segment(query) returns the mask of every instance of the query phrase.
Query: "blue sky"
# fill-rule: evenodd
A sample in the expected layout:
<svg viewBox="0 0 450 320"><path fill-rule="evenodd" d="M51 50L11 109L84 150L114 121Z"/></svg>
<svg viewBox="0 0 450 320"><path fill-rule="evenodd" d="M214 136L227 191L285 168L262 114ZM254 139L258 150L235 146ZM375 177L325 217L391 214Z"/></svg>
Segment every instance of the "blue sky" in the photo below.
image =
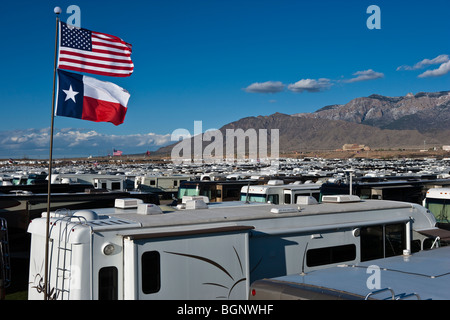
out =
<svg viewBox="0 0 450 320"><path fill-rule="evenodd" d="M55 22L54 6L62 7L61 21L66 21L71 14L65 13L68 5L77 5L81 10L81 27L118 36L133 45L134 74L126 78L92 76L121 85L131 93L125 122L120 126L55 116L55 157L104 155L114 148L122 150L125 154L153 150L170 141L170 135L175 129L184 128L193 133L194 121L202 120L204 130L218 127L247 116L269 115L278 112L289 114L314 111L326 105L346 103L355 98L372 94L399 96L412 92L450 90L450 25L448 0L409 1L353 0L348 1L260 0L191 0L69 1L38 1L24 0L19 8L15 2L2 1L0 11L3 46L0 54L4 63L0 89L2 100L2 124L0 128L0 158L48 158L54 50ZM381 10L381 29L367 29L366 21L372 15L365 12L370 5L377 5Z"/></svg>

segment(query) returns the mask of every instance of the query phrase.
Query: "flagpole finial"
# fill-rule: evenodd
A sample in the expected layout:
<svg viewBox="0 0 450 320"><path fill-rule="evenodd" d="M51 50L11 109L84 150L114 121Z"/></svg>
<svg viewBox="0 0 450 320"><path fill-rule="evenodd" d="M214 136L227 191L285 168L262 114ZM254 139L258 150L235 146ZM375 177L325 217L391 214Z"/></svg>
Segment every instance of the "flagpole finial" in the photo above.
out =
<svg viewBox="0 0 450 320"><path fill-rule="evenodd" d="M62 12L61 8L57 6L57 7L54 8L54 13L56 14L60 14Z"/></svg>

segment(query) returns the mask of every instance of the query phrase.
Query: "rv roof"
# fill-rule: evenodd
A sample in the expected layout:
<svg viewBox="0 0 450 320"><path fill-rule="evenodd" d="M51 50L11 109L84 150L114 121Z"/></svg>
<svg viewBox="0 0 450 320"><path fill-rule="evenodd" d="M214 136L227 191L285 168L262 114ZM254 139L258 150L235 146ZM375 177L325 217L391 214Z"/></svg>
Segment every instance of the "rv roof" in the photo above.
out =
<svg viewBox="0 0 450 320"><path fill-rule="evenodd" d="M154 215L141 215L136 213L136 211L129 211L121 209L95 209L99 215L110 215L120 219L132 220L139 223L144 227L149 227L183 225L239 221L263 219L271 219L283 217L306 216L311 216L329 214L343 214L351 212L382 210L404 208L411 208L411 204L391 201L371 200L367 200L355 203L344 203L336 204L328 203L312 206L302 206L300 211L298 210L299 206L295 205L288 206L283 204L279 206L266 204L245 204L245 202L240 202L224 203L221 205L211 205L206 209L181 210L177 211L169 207L163 208L164 214ZM275 208L284 208L291 207L297 209L292 212L284 212L281 214L274 214L271 209ZM373 219L377 219L375 216L370 217L363 217L362 220ZM343 220L349 219L344 217Z"/></svg>
<svg viewBox="0 0 450 320"><path fill-rule="evenodd" d="M321 188L321 184L316 184L310 183L312 184L307 183L309 184L304 184L300 185L296 184L272 185L251 185L249 186L250 190L251 192L260 191L260 192L269 189L279 189L294 190L292 191L299 190L309 190L311 189L318 190ZM243 191L247 189L249 187L248 186L243 186L242 189Z"/></svg>
<svg viewBox="0 0 450 320"><path fill-rule="evenodd" d="M394 293L396 298L401 298L413 293L419 295L412 298L431 299L450 299L450 294L448 289L450 282L450 247L444 247L437 249L418 252L409 256L398 256L364 262L354 265L345 265L314 271L304 275L293 275L273 279L274 284L280 285L284 284L294 288L301 289L304 295L309 290L312 297L318 289L324 294L334 296L338 293L351 295L361 298L365 297L376 290L367 288L368 279L374 272L374 267L378 270L382 285L380 289L389 287ZM387 290L371 296L375 299L388 299L392 297L390 291Z"/></svg>
<svg viewBox="0 0 450 320"><path fill-rule="evenodd" d="M427 191L427 193L426 197L429 198L446 199L450 199L450 188L432 188Z"/></svg>

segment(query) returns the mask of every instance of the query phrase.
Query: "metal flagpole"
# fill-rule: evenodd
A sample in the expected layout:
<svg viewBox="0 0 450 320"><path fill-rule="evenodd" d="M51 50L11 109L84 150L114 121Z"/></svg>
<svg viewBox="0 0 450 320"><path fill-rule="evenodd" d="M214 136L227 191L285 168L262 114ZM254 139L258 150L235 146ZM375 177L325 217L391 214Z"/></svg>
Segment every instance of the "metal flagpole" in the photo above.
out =
<svg viewBox="0 0 450 320"><path fill-rule="evenodd" d="M50 213L51 184L52 164L53 141L54 123L55 99L56 70L57 68L57 50L58 42L59 20L59 15L61 12L61 8L55 6L54 11L56 15L56 28L55 41L54 64L53 83L52 106L51 123L50 146L49 158L48 173L48 185L47 206L46 229L46 236L45 259L45 264L44 287L44 300L48 300L49 280L49 268L48 264L49 254L49 242L50 234L49 236Z"/></svg>

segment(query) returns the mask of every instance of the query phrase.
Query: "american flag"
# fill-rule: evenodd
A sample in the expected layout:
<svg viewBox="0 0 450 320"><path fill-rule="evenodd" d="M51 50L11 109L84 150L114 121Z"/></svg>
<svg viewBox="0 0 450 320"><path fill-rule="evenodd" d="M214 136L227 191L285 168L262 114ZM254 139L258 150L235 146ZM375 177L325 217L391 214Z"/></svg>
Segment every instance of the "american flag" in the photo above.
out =
<svg viewBox="0 0 450 320"><path fill-rule="evenodd" d="M119 150L113 149L113 156L121 156L123 152Z"/></svg>
<svg viewBox="0 0 450 320"><path fill-rule="evenodd" d="M70 26L63 22L60 22L60 34L59 55L58 68L63 69L100 75L120 77L126 77L132 74L134 66L131 58L132 46L118 37L81 28Z"/></svg>

